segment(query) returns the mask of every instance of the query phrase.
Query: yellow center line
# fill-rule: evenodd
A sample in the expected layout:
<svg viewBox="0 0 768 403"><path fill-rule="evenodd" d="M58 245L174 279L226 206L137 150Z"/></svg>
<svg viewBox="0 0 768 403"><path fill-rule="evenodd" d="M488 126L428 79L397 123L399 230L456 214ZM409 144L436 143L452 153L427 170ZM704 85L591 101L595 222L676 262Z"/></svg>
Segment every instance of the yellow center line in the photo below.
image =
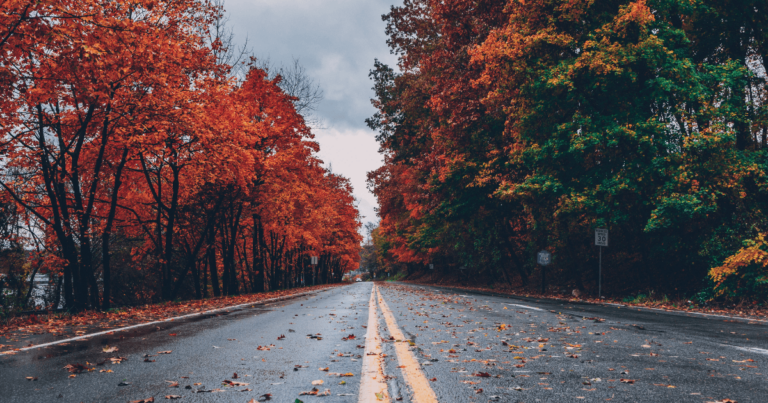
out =
<svg viewBox="0 0 768 403"><path fill-rule="evenodd" d="M374 283L369 301L369 311L364 354L361 377L361 381L358 398L358 403L379 402L390 403L387 389L387 385L382 370L380 337L378 331L377 307L375 298L376 288Z"/></svg>
<svg viewBox="0 0 768 403"><path fill-rule="evenodd" d="M403 377L414 393L412 400L415 403L427 403L438 402L437 398L413 353L409 349L409 344L398 326L395 319L384 300L380 290L375 288L378 295L378 301L387 325L390 335L396 339L395 348L397 359L401 369Z"/></svg>

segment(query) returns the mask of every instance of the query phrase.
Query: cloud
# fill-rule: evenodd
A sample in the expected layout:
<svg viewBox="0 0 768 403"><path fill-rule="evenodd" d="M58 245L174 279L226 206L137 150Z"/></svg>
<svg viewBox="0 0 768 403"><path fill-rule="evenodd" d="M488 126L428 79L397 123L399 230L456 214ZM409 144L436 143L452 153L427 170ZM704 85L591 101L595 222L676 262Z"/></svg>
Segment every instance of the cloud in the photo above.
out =
<svg viewBox="0 0 768 403"><path fill-rule="evenodd" d="M379 145L370 131L349 129L345 130L326 129L317 131L315 140L320 144L319 156L324 162L326 167L330 166L335 173L340 173L350 179L355 195L359 202L359 208L364 222L373 221L378 221L374 209L377 204L374 196L366 188L367 172L374 170L381 166L383 162L382 156L377 152Z"/></svg>

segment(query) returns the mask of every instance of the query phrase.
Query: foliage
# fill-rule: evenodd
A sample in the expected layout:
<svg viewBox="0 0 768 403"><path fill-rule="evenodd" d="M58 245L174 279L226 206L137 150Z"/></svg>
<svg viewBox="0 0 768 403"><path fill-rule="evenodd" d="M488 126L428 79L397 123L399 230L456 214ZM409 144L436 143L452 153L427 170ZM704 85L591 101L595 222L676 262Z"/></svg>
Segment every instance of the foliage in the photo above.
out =
<svg viewBox="0 0 768 403"><path fill-rule="evenodd" d="M377 112L367 123L378 133L386 165L369 174L369 186L379 199L382 235L394 262L422 267L431 262L442 275L457 275L462 265L476 278L526 283L535 269L534 254L545 247L560 258L548 269L554 281L596 291L597 248L590 243L594 228L609 228L612 244L603 253L607 289L619 293L649 288L671 293L694 293L707 286L706 274L768 222L766 175L768 144L764 113L768 35L756 28L765 16L710 1L649 0L604 2L545 0L526 1L408 0L385 16L391 49L399 56L399 72L377 61L372 72ZM754 2L755 11L765 6Z"/></svg>
<svg viewBox="0 0 768 403"><path fill-rule="evenodd" d="M709 276L715 284L714 289L717 296L738 297L755 295L764 299L768 297L768 242L766 242L764 234L760 234L756 239L744 241L744 246L735 254L725 259L723 265L710 269Z"/></svg>
<svg viewBox="0 0 768 403"><path fill-rule="evenodd" d="M296 98L281 88L282 78L258 67L255 60L228 66L229 45L214 33L220 32L223 9L208 0L107 0L60 1L5 1L0 8L0 92L0 154L4 160L0 172L0 201L14 206L17 212L10 224L20 229L0 241L17 243L26 251L36 251L44 273L52 278L52 305L77 310L164 301L289 288L301 283L338 281L344 272L354 268L359 258L359 220L349 180L322 168L316 154L320 148L298 107L306 110L314 100ZM302 90L300 79L293 74L290 88ZM318 267L308 265L311 255L321 256Z"/></svg>

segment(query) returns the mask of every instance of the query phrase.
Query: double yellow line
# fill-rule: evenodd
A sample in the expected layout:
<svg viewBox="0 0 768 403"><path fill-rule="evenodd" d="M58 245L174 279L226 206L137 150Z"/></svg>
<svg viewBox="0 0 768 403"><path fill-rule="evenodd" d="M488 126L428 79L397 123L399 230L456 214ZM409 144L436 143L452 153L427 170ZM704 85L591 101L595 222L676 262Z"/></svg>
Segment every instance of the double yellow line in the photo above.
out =
<svg viewBox="0 0 768 403"><path fill-rule="evenodd" d="M358 403L377 402L389 402L390 400L382 370L383 360L381 356L381 347L378 326L377 301L385 320L390 335L395 338L395 350L403 378L413 393L411 400L415 403L427 403L438 402L437 398L413 353L409 348L410 345L402 332L377 286L374 283L369 303L369 317L366 338L365 357L363 361L363 368Z"/></svg>

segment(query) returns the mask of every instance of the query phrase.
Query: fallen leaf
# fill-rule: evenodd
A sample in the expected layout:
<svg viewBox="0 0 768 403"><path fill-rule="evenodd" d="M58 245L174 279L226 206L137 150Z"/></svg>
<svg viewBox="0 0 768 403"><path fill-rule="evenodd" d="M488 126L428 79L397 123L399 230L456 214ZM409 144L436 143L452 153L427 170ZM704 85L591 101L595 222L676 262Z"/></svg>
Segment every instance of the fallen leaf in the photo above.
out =
<svg viewBox="0 0 768 403"><path fill-rule="evenodd" d="M318 389L316 388L312 388L312 390L308 391L301 392L299 395L317 395L318 393Z"/></svg>
<svg viewBox="0 0 768 403"><path fill-rule="evenodd" d="M169 384L166 386L171 387L179 387L179 383L174 381L170 381L166 380L165 382L166 382Z"/></svg>
<svg viewBox="0 0 768 403"><path fill-rule="evenodd" d="M636 380L620 378L620 382L628 384L634 384Z"/></svg>
<svg viewBox="0 0 768 403"><path fill-rule="evenodd" d="M250 385L247 383L239 382L235 381L225 380L221 383L230 386L230 387L245 386Z"/></svg>
<svg viewBox="0 0 768 403"><path fill-rule="evenodd" d="M118 347L110 347L107 345L101 350L106 353L111 353L117 351L118 351Z"/></svg>
<svg viewBox="0 0 768 403"><path fill-rule="evenodd" d="M325 382L322 380L315 380L310 383L313 385L321 385Z"/></svg>
<svg viewBox="0 0 768 403"><path fill-rule="evenodd" d="M173 352L170 350L166 351L160 351L156 353L158 354L170 354Z"/></svg>
<svg viewBox="0 0 768 403"><path fill-rule="evenodd" d="M165 399L179 399L182 397L179 395L167 395L166 394Z"/></svg>
<svg viewBox="0 0 768 403"><path fill-rule="evenodd" d="M132 401L129 403L150 403L154 402L154 397L149 397L149 398Z"/></svg>

